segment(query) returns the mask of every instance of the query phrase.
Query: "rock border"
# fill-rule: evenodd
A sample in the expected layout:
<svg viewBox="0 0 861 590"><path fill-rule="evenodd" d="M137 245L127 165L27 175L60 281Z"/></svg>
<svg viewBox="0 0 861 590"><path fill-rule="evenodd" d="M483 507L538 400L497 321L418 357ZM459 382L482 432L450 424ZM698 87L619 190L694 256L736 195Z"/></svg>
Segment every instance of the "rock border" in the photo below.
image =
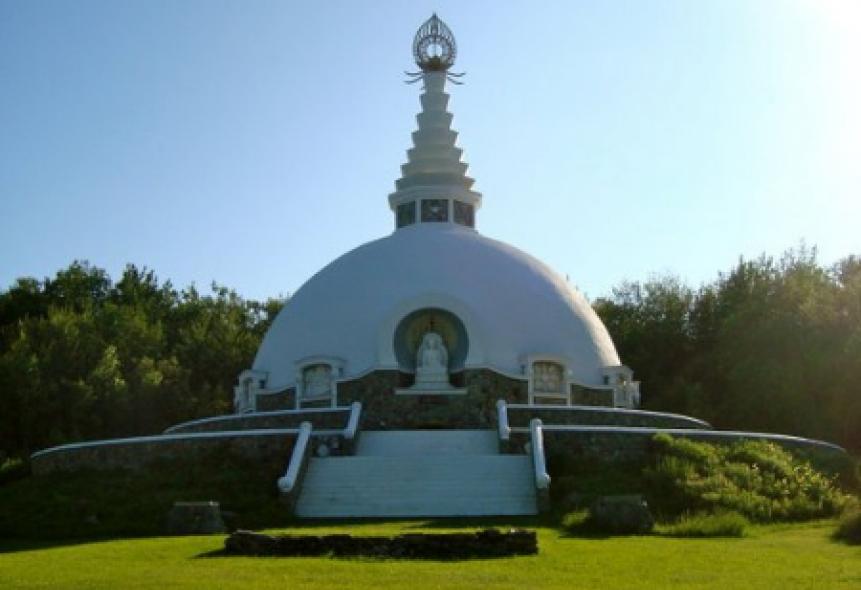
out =
<svg viewBox="0 0 861 590"><path fill-rule="evenodd" d="M537 534L533 531L514 529L504 532L494 529L483 529L475 532L465 533L441 533L437 534L415 533L398 535L393 537L373 536L357 536L342 534L317 536L313 535L285 535L273 536L246 530L236 531L225 540L224 554L230 555L298 557L317 556L440 559L494 558L521 555L534 555L538 553Z"/></svg>

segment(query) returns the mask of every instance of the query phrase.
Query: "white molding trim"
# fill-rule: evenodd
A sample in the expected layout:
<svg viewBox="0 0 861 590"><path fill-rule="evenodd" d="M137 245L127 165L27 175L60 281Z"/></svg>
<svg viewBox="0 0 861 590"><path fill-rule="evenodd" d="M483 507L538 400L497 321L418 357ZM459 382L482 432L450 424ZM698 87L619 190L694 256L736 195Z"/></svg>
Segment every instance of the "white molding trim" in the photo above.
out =
<svg viewBox="0 0 861 590"><path fill-rule="evenodd" d="M237 385L234 386L234 412L240 415L255 412L258 393L264 389L269 375L267 371L251 369L246 369L241 372L237 378Z"/></svg>

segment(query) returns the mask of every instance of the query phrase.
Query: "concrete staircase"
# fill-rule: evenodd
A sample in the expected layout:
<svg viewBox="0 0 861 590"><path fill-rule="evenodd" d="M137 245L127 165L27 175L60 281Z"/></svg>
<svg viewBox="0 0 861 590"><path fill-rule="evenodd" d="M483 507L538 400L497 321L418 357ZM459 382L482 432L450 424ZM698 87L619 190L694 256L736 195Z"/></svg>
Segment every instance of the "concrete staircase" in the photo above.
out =
<svg viewBox="0 0 861 590"><path fill-rule="evenodd" d="M354 456L311 458L296 507L296 514L301 517L385 517L523 515L537 513L535 486L530 457L523 455L502 455L498 453L497 432L486 430L415 430L411 431L367 431L362 433Z"/></svg>

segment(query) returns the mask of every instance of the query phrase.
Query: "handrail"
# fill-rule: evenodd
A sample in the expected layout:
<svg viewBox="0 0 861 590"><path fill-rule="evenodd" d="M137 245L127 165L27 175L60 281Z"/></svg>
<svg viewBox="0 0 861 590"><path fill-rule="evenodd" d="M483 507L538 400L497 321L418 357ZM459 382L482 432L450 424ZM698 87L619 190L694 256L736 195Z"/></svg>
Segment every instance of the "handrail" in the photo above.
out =
<svg viewBox="0 0 861 590"><path fill-rule="evenodd" d="M531 441L531 446L535 476L536 489L540 490L545 490L549 489L551 479L546 469L542 422L539 418L535 418L530 421Z"/></svg>
<svg viewBox="0 0 861 590"><path fill-rule="evenodd" d="M346 426L343 435L344 440L348 448L352 451L358 432L362 408L362 404L358 401L354 401L350 406L350 415Z"/></svg>
<svg viewBox="0 0 861 590"><path fill-rule="evenodd" d="M648 416L685 419L695 423L698 423L710 429L712 425L706 421L695 417L676 413L655 411L626 408L615 408L604 406L593 406L578 404L567 405L523 404L508 404L508 408L513 411L524 410L531 410L567 412L580 411L596 413L627 414L637 416L644 415Z"/></svg>
<svg viewBox="0 0 861 590"><path fill-rule="evenodd" d="M847 452L844 448L826 441L782 434L740 431L650 427L641 427L606 425L542 425L541 429L552 432L637 434L650 436L660 433L664 433L678 437L696 439L745 439L766 440L772 442L815 446L842 452ZM521 434L532 431L532 422L529 427L511 427L513 433Z"/></svg>
<svg viewBox="0 0 861 590"><path fill-rule="evenodd" d="M180 428L223 421L223 422L279 416L299 415L309 413L322 413L345 412L351 409L348 407L329 407L325 408L314 408L283 410L264 411L256 412L249 412L241 414L229 414L207 417L184 422L173 425L164 430L163 434L170 434Z"/></svg>
<svg viewBox="0 0 861 590"><path fill-rule="evenodd" d="M299 435L294 446L286 473L276 482L281 493L288 494L294 489L299 478L302 466L304 462L311 434L312 426L310 422L305 421L300 424Z"/></svg>
<svg viewBox="0 0 861 590"><path fill-rule="evenodd" d="M510 441L511 430L508 419L507 408L507 402L500 398L497 402L498 432L500 441L505 442Z"/></svg>
<svg viewBox="0 0 861 590"><path fill-rule="evenodd" d="M281 429L260 429L233 431L222 431L153 435L134 437L107 439L70 443L42 449L31 454L31 459L57 452L117 445L146 444L181 441L216 439L223 438L239 438L265 436L277 436L289 434L296 434L300 432L295 428L285 428Z"/></svg>

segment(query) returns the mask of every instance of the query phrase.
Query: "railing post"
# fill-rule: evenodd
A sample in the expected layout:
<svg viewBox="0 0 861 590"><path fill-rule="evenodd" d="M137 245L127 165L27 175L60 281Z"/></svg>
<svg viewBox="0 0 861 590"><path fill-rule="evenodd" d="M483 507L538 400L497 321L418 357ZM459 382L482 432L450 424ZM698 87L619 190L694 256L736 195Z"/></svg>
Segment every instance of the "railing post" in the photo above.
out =
<svg viewBox="0 0 861 590"><path fill-rule="evenodd" d="M354 454L358 440L359 432L360 419L362 408L362 404L358 401L354 401L351 405L349 418L343 435L345 450L350 455Z"/></svg>
<svg viewBox="0 0 861 590"><path fill-rule="evenodd" d="M551 479L546 469L545 451L543 437L543 422L538 418L533 418L530 422L531 447L539 511L543 512L549 510L549 490Z"/></svg>
<svg viewBox="0 0 861 590"><path fill-rule="evenodd" d="M508 419L506 400L500 399L497 402L497 408L498 430L500 451L503 452L507 451L508 444L510 440L511 430Z"/></svg>
<svg viewBox="0 0 861 590"><path fill-rule="evenodd" d="M312 426L310 422L305 421L300 424L298 435L295 443L293 449L288 467L284 475L278 479L277 484L279 491L292 507L298 497L302 477L303 477L310 449L310 441Z"/></svg>

